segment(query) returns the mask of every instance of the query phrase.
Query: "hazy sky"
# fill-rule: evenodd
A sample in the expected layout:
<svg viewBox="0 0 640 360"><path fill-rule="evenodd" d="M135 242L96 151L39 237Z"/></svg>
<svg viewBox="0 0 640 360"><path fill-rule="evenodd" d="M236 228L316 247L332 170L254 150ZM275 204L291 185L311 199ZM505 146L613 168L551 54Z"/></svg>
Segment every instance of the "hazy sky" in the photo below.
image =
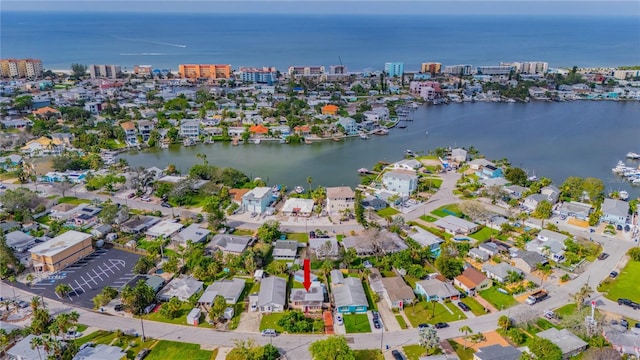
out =
<svg viewBox="0 0 640 360"><path fill-rule="evenodd" d="M1 0L0 11L76 11L125 12L175 12L248 13L339 14L487 14L508 15L512 14L533 15L613 15L640 16L640 0L626 1L581 1L577 0L551 1L512 0L488 1L450 0L446 1L428 0L397 1L393 0L382 1L376 0L293 0L287 1L257 0L249 1L241 0L229 1L207 0L191 0L169 1L145 0L124 1L118 0L78 0L74 1L52 0L43 1L33 0Z"/></svg>

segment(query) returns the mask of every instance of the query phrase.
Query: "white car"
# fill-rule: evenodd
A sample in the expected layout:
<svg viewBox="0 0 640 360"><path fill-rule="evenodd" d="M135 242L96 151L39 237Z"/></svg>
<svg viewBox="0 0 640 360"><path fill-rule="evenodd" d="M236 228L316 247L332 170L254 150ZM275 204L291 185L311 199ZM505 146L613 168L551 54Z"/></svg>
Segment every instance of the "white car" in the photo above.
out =
<svg viewBox="0 0 640 360"><path fill-rule="evenodd" d="M145 202L150 202L151 200L151 198L147 196L145 196L140 199Z"/></svg>
<svg viewBox="0 0 640 360"><path fill-rule="evenodd" d="M83 336L81 332L73 331L68 331L65 336L68 339L76 339Z"/></svg>

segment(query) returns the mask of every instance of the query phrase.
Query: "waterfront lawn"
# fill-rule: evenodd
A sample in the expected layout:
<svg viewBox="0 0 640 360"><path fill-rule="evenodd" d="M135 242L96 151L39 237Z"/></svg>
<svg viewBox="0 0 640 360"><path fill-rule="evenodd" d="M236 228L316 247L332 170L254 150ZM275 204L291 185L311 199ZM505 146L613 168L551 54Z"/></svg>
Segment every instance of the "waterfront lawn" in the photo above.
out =
<svg viewBox="0 0 640 360"><path fill-rule="evenodd" d="M440 322L451 322L466 318L462 311L453 304L443 304L439 302L435 302L435 311L433 308L434 304L425 301L421 301L413 305L409 305L405 307L404 312L413 327L418 327L419 324L424 323L434 324ZM434 312L436 316L432 316ZM448 305L447 308L444 307Z"/></svg>
<svg viewBox="0 0 640 360"><path fill-rule="evenodd" d="M64 197L62 197L58 198L57 202L60 203L66 203L74 205L88 204L92 202L91 201L87 199L82 199L74 197L68 196Z"/></svg>
<svg viewBox="0 0 640 360"><path fill-rule="evenodd" d="M438 220L437 218L427 215L422 215L424 216L420 216L420 219L427 222L434 222Z"/></svg>
<svg viewBox="0 0 640 360"><path fill-rule="evenodd" d="M480 241L485 241L498 234L498 231L495 230L488 227L482 227L482 228L474 233L469 235L469 237Z"/></svg>
<svg viewBox="0 0 640 360"><path fill-rule="evenodd" d="M625 268L620 271L619 276L615 279L608 278L601 283L597 291L606 293L605 297L613 301L617 301L618 298L627 298L636 302L640 302L640 287L636 284L640 283L640 262L629 260Z"/></svg>
<svg viewBox="0 0 640 360"><path fill-rule="evenodd" d="M491 304L498 310L505 309L518 304L517 300L511 295L505 294L498 291L498 287L494 286L486 290L480 291L479 294L480 296Z"/></svg>
<svg viewBox="0 0 640 360"><path fill-rule="evenodd" d="M382 217L392 216L400 213L399 211L391 207L388 207L377 211L377 214Z"/></svg>
<svg viewBox="0 0 640 360"><path fill-rule="evenodd" d="M431 214L435 215L439 217L445 217L449 215L450 215L462 218L463 214L460 210L456 204L448 204L450 205L445 205L431 212Z"/></svg>
<svg viewBox="0 0 640 360"><path fill-rule="evenodd" d="M485 315L486 314L484 306L481 305L477 300L472 297L467 297L463 299L461 299L461 301L470 307L472 313L477 316Z"/></svg>
<svg viewBox="0 0 640 360"><path fill-rule="evenodd" d="M354 350L355 360L383 360L385 359L382 353L379 349L367 349L365 350Z"/></svg>
<svg viewBox="0 0 640 360"><path fill-rule="evenodd" d="M309 241L309 237L307 233L288 233L290 234L286 234L287 238L287 240L294 240L298 242L304 243L308 243Z"/></svg>
<svg viewBox="0 0 640 360"><path fill-rule="evenodd" d="M405 320L404 321L404 317L400 315L395 315L395 317L398 323L402 330L403 329L407 329L408 327Z"/></svg>
<svg viewBox="0 0 640 360"><path fill-rule="evenodd" d="M466 348L462 345L453 340L447 340L452 347L454 349L460 360L469 360L473 359L473 355L475 351L471 347L464 349Z"/></svg>
<svg viewBox="0 0 640 360"><path fill-rule="evenodd" d="M285 316L286 312L281 313L263 314L261 319L260 326L260 331L267 329L274 329L278 332L281 333L285 330L277 324L279 320Z"/></svg>
<svg viewBox="0 0 640 360"><path fill-rule="evenodd" d="M367 314L346 314L343 316L344 324L347 333L366 333L371 332L371 328L369 320Z"/></svg>
<svg viewBox="0 0 640 360"><path fill-rule="evenodd" d="M161 340L157 342L145 358L148 360L171 360L175 359L206 360L210 360L214 351L202 350L198 344L179 342Z"/></svg>

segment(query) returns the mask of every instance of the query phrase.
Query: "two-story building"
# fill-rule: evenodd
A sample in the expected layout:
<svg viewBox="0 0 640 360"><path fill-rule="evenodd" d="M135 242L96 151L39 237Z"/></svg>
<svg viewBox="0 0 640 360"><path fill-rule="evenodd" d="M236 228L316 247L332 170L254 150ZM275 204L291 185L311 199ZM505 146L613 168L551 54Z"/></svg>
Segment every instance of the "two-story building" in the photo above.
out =
<svg viewBox="0 0 640 360"><path fill-rule="evenodd" d="M339 187L327 187L326 190L327 205L326 208L330 216L334 216L339 215L346 210L350 210L352 214L355 209L355 194L353 190L349 187L345 186Z"/></svg>
<svg viewBox="0 0 640 360"><path fill-rule="evenodd" d="M186 138L197 139L200 135L200 121L192 120L183 120L180 125L180 129L179 133L182 138Z"/></svg>
<svg viewBox="0 0 640 360"><path fill-rule="evenodd" d="M407 197L411 195L417 188L418 178L414 171L398 170L392 170L384 173L382 180L383 184L386 189L396 192L402 197Z"/></svg>
<svg viewBox="0 0 640 360"><path fill-rule="evenodd" d="M601 221L612 224L618 226L623 226L626 224L629 210L629 203L619 200L606 198L604 201L601 208L602 214Z"/></svg>
<svg viewBox="0 0 640 360"><path fill-rule="evenodd" d="M257 187L242 195L242 208L246 211L258 214L264 213L269 205L273 202L273 198L272 189L269 187Z"/></svg>
<svg viewBox="0 0 640 360"><path fill-rule="evenodd" d="M133 121L129 121L119 124L124 131L125 133L125 140L128 145L134 145L138 144L138 136L135 124Z"/></svg>

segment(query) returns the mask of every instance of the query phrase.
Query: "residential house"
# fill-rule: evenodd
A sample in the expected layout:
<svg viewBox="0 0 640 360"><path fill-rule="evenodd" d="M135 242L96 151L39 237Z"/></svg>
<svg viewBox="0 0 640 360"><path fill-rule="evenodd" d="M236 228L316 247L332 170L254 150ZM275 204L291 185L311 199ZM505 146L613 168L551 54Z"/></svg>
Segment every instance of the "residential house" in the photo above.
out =
<svg viewBox="0 0 640 360"><path fill-rule="evenodd" d="M343 278L340 283L333 284L333 289L334 304L337 312L342 313L363 313L367 311L369 306L367 298L364 291L364 288L360 279L353 277Z"/></svg>
<svg viewBox="0 0 640 360"><path fill-rule="evenodd" d="M542 255L537 252L531 251L526 251L520 250L512 257L512 261L515 267L521 269L527 273L531 273L539 267L537 266L548 264L548 260Z"/></svg>
<svg viewBox="0 0 640 360"><path fill-rule="evenodd" d="M538 194L534 194L527 196L524 200L522 205L532 211L535 210L539 203L543 201L546 201L553 205L557 202L559 195L559 189L552 185L540 189L542 191Z"/></svg>
<svg viewBox="0 0 640 360"><path fill-rule="evenodd" d="M503 174L502 169L493 165L485 165L487 166L483 166L481 170L477 173L476 173L480 178L484 179L495 178L499 178L503 177Z"/></svg>
<svg viewBox="0 0 640 360"><path fill-rule="evenodd" d="M51 137L54 141L59 141L62 145L64 147L69 149L73 147L74 134L70 133L53 133L52 132Z"/></svg>
<svg viewBox="0 0 640 360"><path fill-rule="evenodd" d="M402 277L396 276L398 277L390 277L380 278L383 286L382 297L387 303L391 309L403 309L405 305L412 303L415 298L415 295L411 287L406 284Z"/></svg>
<svg viewBox="0 0 640 360"><path fill-rule="evenodd" d="M418 178L414 171L398 170L392 170L384 173L382 180L383 184L385 188L391 191L397 192L402 197L407 197L411 195L417 188Z"/></svg>
<svg viewBox="0 0 640 360"><path fill-rule="evenodd" d="M617 226L618 225L623 226L626 224L629 210L629 205L627 202L619 200L606 198L603 203L601 209L603 215L600 220L603 222L609 223Z"/></svg>
<svg viewBox="0 0 640 360"><path fill-rule="evenodd" d="M150 287L156 295L165 285L165 281L162 277L154 275L137 275L126 284L131 287L135 287L140 281L144 281L146 285Z"/></svg>
<svg viewBox="0 0 640 360"><path fill-rule="evenodd" d="M7 359L12 360L42 360L42 354L48 354L44 347L44 345L40 346L32 347L31 342L37 335L29 334L21 340L17 342L14 346L6 350Z"/></svg>
<svg viewBox="0 0 640 360"><path fill-rule="evenodd" d="M552 204L555 204L558 200L560 192L560 191L556 186L552 185L550 185L543 187L540 191L540 193L547 196L547 200Z"/></svg>
<svg viewBox="0 0 640 360"><path fill-rule="evenodd" d="M57 182L69 182L75 184L82 183L85 181L86 177L89 172L87 171L74 171L68 170L65 172L58 172L54 171L52 172L48 172L41 177L39 181L52 183Z"/></svg>
<svg viewBox="0 0 640 360"><path fill-rule="evenodd" d="M569 237L569 236L549 230L543 229L538 234L537 238L527 243L525 248L529 251L534 251L555 261L560 262L564 261L564 253L565 247L564 243Z"/></svg>
<svg viewBox="0 0 640 360"><path fill-rule="evenodd" d="M186 138L197 139L200 134L200 121L194 120L183 120L180 125L180 129L179 133L181 137Z"/></svg>
<svg viewBox="0 0 640 360"><path fill-rule="evenodd" d="M105 225L94 225L90 232L96 239L103 239L107 234L111 233L113 229L111 225L103 224Z"/></svg>
<svg viewBox="0 0 640 360"><path fill-rule="evenodd" d="M190 277L179 277L172 280L157 294L157 299L164 302L169 301L171 298L176 297L181 301L188 301L190 297L197 293L203 289L203 282Z"/></svg>
<svg viewBox="0 0 640 360"><path fill-rule="evenodd" d="M500 251L498 247L495 243L491 242L483 242L485 243L481 243L478 247L478 249L485 252L491 257L499 254Z"/></svg>
<svg viewBox="0 0 640 360"><path fill-rule="evenodd" d="M0 120L0 124L6 129L14 129L23 130L27 128L29 126L33 125L33 121L26 119L6 119L4 120Z"/></svg>
<svg viewBox="0 0 640 360"><path fill-rule="evenodd" d="M257 187L242 195L242 207L245 211L249 211L253 213L261 214L265 212L267 208L273 202L273 198L272 189L269 187Z"/></svg>
<svg viewBox="0 0 640 360"><path fill-rule="evenodd" d="M285 240L278 240L274 242L274 247L272 255L275 260L294 260L297 255L298 243L297 241Z"/></svg>
<svg viewBox="0 0 640 360"><path fill-rule="evenodd" d="M209 285L198 300L198 305L211 307L213 304L216 296L222 296L225 300L226 304L233 305L238 302L245 287L246 280L238 278L232 278L234 279L216 281Z"/></svg>
<svg viewBox="0 0 640 360"><path fill-rule="evenodd" d="M303 311L305 313L318 313L322 311L325 296L324 285L318 282L313 282L308 291L303 288L292 288L289 299L289 308L296 309Z"/></svg>
<svg viewBox="0 0 640 360"><path fill-rule="evenodd" d="M314 206L314 199L292 198L288 198L284 204L281 210L282 214L286 216L297 216L308 217L312 214Z"/></svg>
<svg viewBox="0 0 640 360"><path fill-rule="evenodd" d="M108 345L104 344L98 344L94 346L88 346L77 352L71 360L118 360L127 359L127 354L121 347Z"/></svg>
<svg viewBox="0 0 640 360"><path fill-rule="evenodd" d="M186 244L189 240L193 243L206 242L206 241L211 233L211 231L206 228L202 228L198 223L193 223L179 232L173 239Z"/></svg>
<svg viewBox="0 0 640 360"><path fill-rule="evenodd" d="M27 142L26 145L21 148L21 152L29 157L33 157L49 155L60 155L65 147L62 142L58 140L52 139L43 136L39 138Z"/></svg>
<svg viewBox="0 0 640 360"><path fill-rule="evenodd" d="M382 210L388 206L387 202L381 199L375 198L366 198L368 199L363 199L361 202L362 206L366 209L370 209L374 211Z"/></svg>
<svg viewBox="0 0 640 360"><path fill-rule="evenodd" d="M495 344L486 346L479 348L473 355L473 360L520 360L522 356L522 352L513 346L509 345L503 346L500 344Z"/></svg>
<svg viewBox="0 0 640 360"><path fill-rule="evenodd" d="M466 161L467 159L467 152L465 149L459 148L454 148L456 149L452 149L450 159L455 162L461 163Z"/></svg>
<svg viewBox="0 0 640 360"><path fill-rule="evenodd" d="M460 293L451 283L442 281L436 278L429 279L423 280L416 282L415 293L424 297L427 302L434 301L443 301L449 299L454 300L459 299Z"/></svg>
<svg viewBox="0 0 640 360"><path fill-rule="evenodd" d="M392 169L402 170L415 171L422 167L423 164L419 161L414 159L404 159L399 161L392 164Z"/></svg>
<svg viewBox="0 0 640 360"><path fill-rule="evenodd" d="M621 331L614 329L603 331L603 335L606 340L611 344L611 346L621 354L625 354L629 355L634 356L639 359L640 355L640 336L634 332L628 331Z"/></svg>
<svg viewBox="0 0 640 360"><path fill-rule="evenodd" d="M495 265L490 264L486 264L482 266L482 270L488 278L495 280L501 283L506 282L509 278L510 273L515 273L520 275L524 275L523 271L512 266L506 263L499 263Z"/></svg>
<svg viewBox="0 0 640 360"><path fill-rule="evenodd" d="M0 157L0 168L7 171L8 170L14 169L21 165L23 161L22 156L15 154L11 154L11 155Z"/></svg>
<svg viewBox="0 0 640 360"><path fill-rule="evenodd" d="M14 251L19 252L23 252L27 250L36 244L35 237L32 236L21 231L16 230L8 233L5 235L5 239L6 245Z"/></svg>
<svg viewBox="0 0 640 360"><path fill-rule="evenodd" d="M257 306L259 311L263 313L281 312L284 311L286 304L286 280L283 278L274 276L270 276L262 280L258 297Z"/></svg>
<svg viewBox="0 0 640 360"><path fill-rule="evenodd" d="M469 162L470 169L475 170L481 170L483 167L488 166L496 167L496 164L490 161L483 158L479 158L473 160ZM476 171L476 175L480 175L477 173Z"/></svg>
<svg viewBox="0 0 640 360"><path fill-rule="evenodd" d="M49 106L46 106L32 111L32 114L38 118L44 119L48 119L53 117L58 118L61 116L61 112L58 110Z"/></svg>
<svg viewBox="0 0 640 360"><path fill-rule="evenodd" d="M359 130L358 125L355 119L348 117L340 117L336 123L335 124L336 128L339 124L344 129L344 133L348 135L352 135L357 134Z"/></svg>
<svg viewBox="0 0 640 360"><path fill-rule="evenodd" d="M343 238L342 245L346 250L353 248L358 256L362 256L378 254L388 254L398 252L408 248L405 242L396 234L385 230L380 232L368 233L362 233L354 236L350 236Z"/></svg>
<svg viewBox="0 0 640 360"><path fill-rule="evenodd" d="M145 232L149 228L158 223L161 219L158 217L149 216L141 215L137 215L130 218L130 219L121 224L120 229L123 232L129 234L137 234Z"/></svg>
<svg viewBox="0 0 640 360"><path fill-rule="evenodd" d="M409 237L418 243L422 246L429 249L431 253L434 257L438 257L440 254L440 244L444 243L444 240L430 232L423 229L417 226L412 226L411 230L408 234Z"/></svg>
<svg viewBox="0 0 640 360"><path fill-rule="evenodd" d="M180 223L173 220L162 220L145 231L145 235L150 238L158 238L162 237L166 239L169 239L184 227L184 225Z"/></svg>
<svg viewBox="0 0 640 360"><path fill-rule="evenodd" d="M143 142L147 142L149 140L151 133L154 128L154 124L152 121L146 120L139 120L138 123L138 132L142 138Z"/></svg>
<svg viewBox="0 0 640 360"><path fill-rule="evenodd" d="M528 189L524 187L517 185L511 185L507 186L504 186L503 189L507 196L513 199L520 199L522 196Z"/></svg>
<svg viewBox="0 0 640 360"><path fill-rule="evenodd" d="M345 186L339 187L326 187L326 195L327 203L326 208L330 216L334 215L341 215L345 211L349 211L353 214L355 207L355 194L353 190L349 187Z"/></svg>
<svg viewBox="0 0 640 360"><path fill-rule="evenodd" d="M62 220L66 221L72 218L84 208L84 204L80 205L76 205L68 203L61 203L63 204L58 204L54 206L50 209L49 217L54 220Z"/></svg>
<svg viewBox="0 0 640 360"><path fill-rule="evenodd" d="M563 202L559 205L557 209L558 213L562 216L573 217L577 219L583 220L587 220L592 210L592 205L584 203L571 201L572 202Z"/></svg>
<svg viewBox="0 0 640 360"><path fill-rule="evenodd" d="M323 115L331 115L336 116L339 110L339 107L335 105L331 104L327 104L321 108L321 111Z"/></svg>
<svg viewBox="0 0 640 360"><path fill-rule="evenodd" d="M469 295L475 295L476 292L484 290L490 287L492 283L490 279L486 277L483 273L471 266L468 266L463 272L462 274L454 278L454 284L465 291Z"/></svg>
<svg viewBox="0 0 640 360"><path fill-rule="evenodd" d="M469 250L468 255L470 257L478 261L482 262L487 261L490 257L490 255L486 252L478 248L473 248Z"/></svg>
<svg viewBox="0 0 640 360"><path fill-rule="evenodd" d="M308 246L312 254L315 254L318 259L334 259L338 258L339 254L339 246L338 242L336 238L313 238L309 239Z"/></svg>
<svg viewBox="0 0 640 360"><path fill-rule="evenodd" d="M125 133L125 140L128 145L137 145L138 143L138 135L136 129L135 123L132 121L128 121L120 124Z"/></svg>
<svg viewBox="0 0 640 360"><path fill-rule="evenodd" d="M477 231L478 225L472 222L450 215L447 216L438 220L433 224L449 233L454 235L467 235Z"/></svg>
<svg viewBox="0 0 640 360"><path fill-rule="evenodd" d="M553 327L536 334L539 337L549 340L561 349L563 355L563 359L568 359L586 350L588 343L583 340L566 329L559 330Z"/></svg>
<svg viewBox="0 0 640 360"><path fill-rule="evenodd" d="M243 253L246 249L252 242L254 238L247 236L242 236L227 234L216 234L211 241L206 247L206 250L210 253L217 250L222 252L225 254L230 254L239 255Z"/></svg>

